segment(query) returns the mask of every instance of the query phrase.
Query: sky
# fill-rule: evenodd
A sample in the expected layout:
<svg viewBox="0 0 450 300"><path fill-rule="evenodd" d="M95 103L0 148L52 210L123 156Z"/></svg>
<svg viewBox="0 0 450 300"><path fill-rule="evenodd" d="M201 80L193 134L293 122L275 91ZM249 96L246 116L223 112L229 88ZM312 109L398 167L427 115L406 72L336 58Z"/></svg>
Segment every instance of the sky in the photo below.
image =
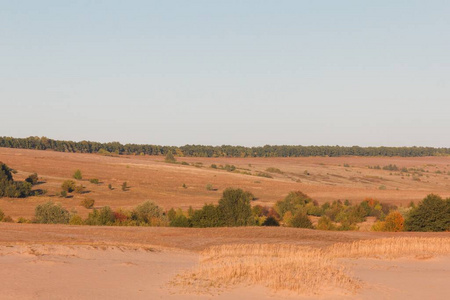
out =
<svg viewBox="0 0 450 300"><path fill-rule="evenodd" d="M416 146L450 147L450 1L379 0L375 1L262 1L231 0L147 1L83 1L79 0L63 1L10 1L0 0L0 135L17 137L42 136L56 139L170 145L198 144L255 146L269 144L303 145Z"/></svg>

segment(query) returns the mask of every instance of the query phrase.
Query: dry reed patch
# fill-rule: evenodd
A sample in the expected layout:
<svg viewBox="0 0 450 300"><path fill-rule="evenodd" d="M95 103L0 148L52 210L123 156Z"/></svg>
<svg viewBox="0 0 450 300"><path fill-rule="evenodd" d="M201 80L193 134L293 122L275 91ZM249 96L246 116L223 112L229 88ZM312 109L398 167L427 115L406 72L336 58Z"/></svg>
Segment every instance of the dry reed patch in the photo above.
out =
<svg viewBox="0 0 450 300"><path fill-rule="evenodd" d="M358 241L351 243L338 243L328 247L326 251L333 257L346 258L357 258L361 257L368 258L380 258L393 259L403 257L413 257L417 258L430 257L437 255L450 255L450 238L423 238L419 237L397 238L393 238L388 238Z"/></svg>
<svg viewBox="0 0 450 300"><path fill-rule="evenodd" d="M339 265L321 250L291 245L251 244L241 244L237 245L230 245L214 246L202 252L203 257L200 265L193 270L177 276L173 281L173 285L189 286L193 292L209 292L210 288L219 289L241 284L254 285L262 285L276 291L284 290L296 292L301 294L314 295L337 289L345 293L354 292L359 288L359 282L347 275L344 267Z"/></svg>

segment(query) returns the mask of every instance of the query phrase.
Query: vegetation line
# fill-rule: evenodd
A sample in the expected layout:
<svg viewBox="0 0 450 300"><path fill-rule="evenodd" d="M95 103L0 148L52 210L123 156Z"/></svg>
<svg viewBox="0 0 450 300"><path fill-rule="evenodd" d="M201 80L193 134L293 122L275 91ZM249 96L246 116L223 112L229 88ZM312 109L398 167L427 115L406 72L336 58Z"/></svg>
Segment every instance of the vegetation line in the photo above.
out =
<svg viewBox="0 0 450 300"><path fill-rule="evenodd" d="M312 146L290 145L268 145L255 147L233 146L229 145L215 146L201 145L169 146L138 144L122 144L118 142L101 143L97 142L87 141L76 142L50 139L45 137L30 137L26 138L0 137L0 147L43 150L52 150L62 152L95 153L106 155L120 155L124 154L145 155L166 155L169 151L179 156L196 157L298 157L321 156L337 157L342 156L385 156L390 157L394 156L407 157L438 156L443 156L450 155L450 148L418 147L364 147L354 146L350 147L340 146Z"/></svg>

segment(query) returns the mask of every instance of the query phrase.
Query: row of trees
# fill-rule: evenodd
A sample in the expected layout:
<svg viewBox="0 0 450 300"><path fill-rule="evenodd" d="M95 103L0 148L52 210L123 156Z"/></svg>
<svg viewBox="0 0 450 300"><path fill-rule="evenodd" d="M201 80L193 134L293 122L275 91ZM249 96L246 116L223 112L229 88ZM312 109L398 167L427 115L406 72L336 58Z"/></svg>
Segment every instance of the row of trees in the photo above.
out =
<svg viewBox="0 0 450 300"><path fill-rule="evenodd" d="M121 209L114 211L108 206L93 210L85 220L75 213L71 213L60 205L49 202L36 206L34 219L29 221L37 223L44 223L82 225L147 226L196 227L202 228L211 227L262 226L282 226L327 230L358 230L358 224L365 221L368 216L372 216L378 219L372 229L376 231L450 231L450 199L442 199L439 195L430 194L416 206L411 206L408 210L398 211L397 207L384 204L372 199L366 200L356 205L347 202L336 201L319 205L304 193L300 192L292 192L284 199L277 202L274 207L251 206L251 193L238 189L229 188L224 191L218 204L205 204L201 209L195 210L191 208L186 212L180 209L165 211L153 202L145 202L130 211ZM311 221L311 216L320 217L315 227ZM0 222L2 218L12 220L0 211ZM20 217L20 223L25 220Z"/></svg>
<svg viewBox="0 0 450 300"><path fill-rule="evenodd" d="M343 156L400 156L405 157L428 156L450 155L450 148L416 147L364 147L354 146L350 147L336 146L306 146L284 145L268 145L260 147L250 147L223 145L219 146L195 145L187 145L179 147L171 146L148 145L136 144L122 144L118 142L102 143L87 141L78 142L55 140L44 137L15 138L11 137L0 137L0 147L45 150L49 149L62 152L97 153L108 155L133 154L138 155L142 154L149 155L166 155L169 151L179 156L204 157L294 157L317 156L328 156L332 157Z"/></svg>
<svg viewBox="0 0 450 300"><path fill-rule="evenodd" d="M33 174L28 177L25 181L14 181L13 174L14 170L10 169L7 165L0 162L0 197L21 198L26 197L32 195L32 185L37 183L37 174Z"/></svg>

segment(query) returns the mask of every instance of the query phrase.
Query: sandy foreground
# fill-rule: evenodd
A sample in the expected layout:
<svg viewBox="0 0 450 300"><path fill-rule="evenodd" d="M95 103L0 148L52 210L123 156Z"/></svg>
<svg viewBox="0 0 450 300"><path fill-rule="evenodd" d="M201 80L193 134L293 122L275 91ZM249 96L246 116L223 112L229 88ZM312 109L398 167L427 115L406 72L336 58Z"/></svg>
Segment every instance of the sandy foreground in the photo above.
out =
<svg viewBox="0 0 450 300"><path fill-rule="evenodd" d="M174 277L199 265L201 258L201 250L216 245L250 242L300 244L318 248L341 241L348 242L393 236L388 234L333 233L305 230L295 230L280 228L262 230L258 228L201 230L180 230L173 228L136 228L136 234L123 242L121 237L128 236L129 228L45 225L0 224L0 299L227 299L446 299L450 293L450 256L425 256L394 259L356 258L339 259L351 276L361 282L361 287L356 293L344 292L335 289L321 290L318 295L300 295L292 292L274 291L262 286L243 284L219 289L213 288L201 291L173 284ZM445 233L428 235L432 237L450 237ZM179 236L181 242L167 243L167 239L178 240ZM424 236L427 234L417 234L411 236Z"/></svg>

